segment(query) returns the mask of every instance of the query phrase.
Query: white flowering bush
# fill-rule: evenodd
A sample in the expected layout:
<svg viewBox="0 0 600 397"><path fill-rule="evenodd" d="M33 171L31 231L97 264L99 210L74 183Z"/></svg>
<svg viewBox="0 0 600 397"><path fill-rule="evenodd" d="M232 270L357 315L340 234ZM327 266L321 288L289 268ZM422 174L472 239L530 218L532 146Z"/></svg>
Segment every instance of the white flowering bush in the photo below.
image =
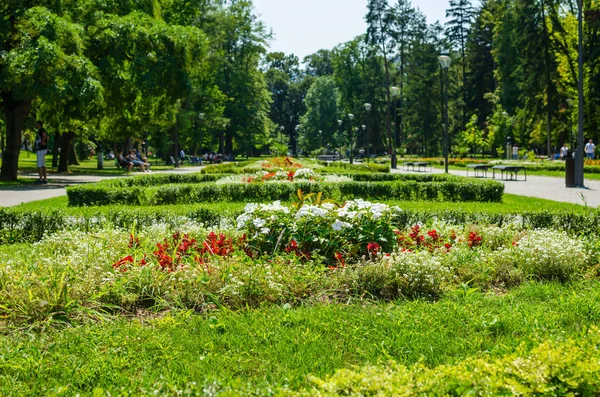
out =
<svg viewBox="0 0 600 397"><path fill-rule="evenodd" d="M536 230L523 234L521 238L514 242L512 246L506 246L489 253L487 260L497 266L507 266L519 269L525 277L546 280L556 280L565 281L574 277L576 273L580 272L590 263L591 255L586 249L582 240L569 237L565 232L550 230Z"/></svg>
<svg viewBox="0 0 600 397"><path fill-rule="evenodd" d="M389 252L395 247L395 236L392 219L401 209L383 204L376 204L362 200L353 200L338 206L332 203L312 204L304 204L300 208L286 207L277 202L270 204L250 204L246 206L244 213L237 218L238 229L246 234L248 245L258 254L266 253L271 254L279 250L307 257L322 256L325 260L344 265L346 259L379 252Z"/></svg>
<svg viewBox="0 0 600 397"><path fill-rule="evenodd" d="M383 265L390 271L394 272L398 283L401 289L401 295L410 296L418 296L435 297L440 295L445 284L449 282L452 278L452 272L450 268L445 265L444 258L439 255L434 255L424 251L415 253L411 252L397 252L387 255L382 256L381 260Z"/></svg>

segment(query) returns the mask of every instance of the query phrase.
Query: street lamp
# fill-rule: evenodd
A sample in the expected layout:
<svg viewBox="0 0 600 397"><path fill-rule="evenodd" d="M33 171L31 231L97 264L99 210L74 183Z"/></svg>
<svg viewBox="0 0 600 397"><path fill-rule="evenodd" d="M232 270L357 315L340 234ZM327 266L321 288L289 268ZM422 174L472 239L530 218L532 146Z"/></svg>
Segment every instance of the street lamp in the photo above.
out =
<svg viewBox="0 0 600 397"><path fill-rule="evenodd" d="M283 125L279 127L280 134L279 135L279 143L282 144L283 142L283 141L282 137L285 130L285 128Z"/></svg>
<svg viewBox="0 0 600 397"><path fill-rule="evenodd" d="M350 114L352 113L348 114L348 118L350 121L349 125L350 129L349 138L349 160L350 164L353 164L353 152L352 148L353 136L353 131L352 122L354 118L354 114Z"/></svg>
<svg viewBox="0 0 600 397"><path fill-rule="evenodd" d="M342 129L343 121L340 119L337 120L339 130L339 134L340 140L342 137ZM340 161L342 157L341 154L342 154L340 150Z"/></svg>
<svg viewBox="0 0 600 397"><path fill-rule="evenodd" d="M366 147L365 147L367 144L367 138L366 131L367 127L366 125L362 125L363 134L363 138L364 144L362 151L363 149L363 161L364 163L364 158L366 154Z"/></svg>
<svg viewBox="0 0 600 397"><path fill-rule="evenodd" d="M293 151L293 156L298 157L297 150L297 139L299 131L301 126L300 125L296 125L295 130L295 135L294 142L296 142L296 150Z"/></svg>
<svg viewBox="0 0 600 397"><path fill-rule="evenodd" d="M321 146L323 147L325 146L324 143L323 131L321 130L317 131L319 132L319 135L321 139Z"/></svg>
<svg viewBox="0 0 600 397"><path fill-rule="evenodd" d="M367 131L365 136L366 144L366 149L365 147L367 158L367 163L369 160L370 156L370 152L369 148L370 144L370 112L373 106L369 103L365 103L364 106L367 113L367 124L369 128L369 131Z"/></svg>
<svg viewBox="0 0 600 397"><path fill-rule="evenodd" d="M570 120L569 127L569 136L568 138L571 145L571 149L572 151L575 146L573 136L573 110L575 103L574 99L569 98L568 100L567 98L567 103L569 110L569 122Z"/></svg>
<svg viewBox="0 0 600 397"><path fill-rule="evenodd" d="M583 0L578 0L578 57L579 70L578 83L578 97L579 101L578 118L578 130L577 149L575 158L574 177L574 185L577 187L584 187L584 130L584 103L583 80L584 76L583 53Z"/></svg>
<svg viewBox="0 0 600 397"><path fill-rule="evenodd" d="M450 57L446 55L440 55L438 58L442 70L444 75L443 84L443 117L444 149L444 155L445 173L448 173L448 156L449 150L448 127L448 70L450 66L452 61Z"/></svg>
<svg viewBox="0 0 600 397"><path fill-rule="evenodd" d="M393 149L391 161L391 169L397 169L397 137L398 133L397 122L397 99L401 90L395 86L390 88L391 94L394 99L394 126Z"/></svg>

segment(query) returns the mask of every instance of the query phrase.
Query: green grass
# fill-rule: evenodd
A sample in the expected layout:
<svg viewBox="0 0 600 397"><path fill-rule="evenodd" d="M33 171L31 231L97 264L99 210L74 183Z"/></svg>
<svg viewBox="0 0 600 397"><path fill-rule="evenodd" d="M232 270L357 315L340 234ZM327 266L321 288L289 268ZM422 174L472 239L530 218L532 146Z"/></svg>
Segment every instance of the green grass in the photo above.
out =
<svg viewBox="0 0 600 397"><path fill-rule="evenodd" d="M277 308L230 312L225 311L206 316L186 312L156 316L146 312L133 320L110 318L100 323L35 332L13 332L0 336L0 395L51 395L61 391L69 395L77 393L91 394L96 387L107 391L149 395L157 388L170 395L169 390L182 389L191 381L201 385L213 382L228 384L238 379L241 384L251 383L256 388L288 386L295 388L308 387L307 374L322 376L334 373L336 369L394 360L403 364L412 364L421 360L428 366L457 363L468 357L498 357L510 353L522 343L531 348L546 339L559 339L569 335L576 338L600 320L600 282L588 281L570 285L548 284L529 284L501 296L464 290L435 303L416 301L397 301L389 304L323 305L293 309Z"/></svg>

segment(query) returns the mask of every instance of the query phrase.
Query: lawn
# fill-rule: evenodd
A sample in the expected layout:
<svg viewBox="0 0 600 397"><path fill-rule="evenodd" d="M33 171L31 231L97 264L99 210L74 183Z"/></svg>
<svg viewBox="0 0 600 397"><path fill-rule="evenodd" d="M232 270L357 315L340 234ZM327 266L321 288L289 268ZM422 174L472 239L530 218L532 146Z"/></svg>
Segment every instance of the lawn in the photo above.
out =
<svg viewBox="0 0 600 397"><path fill-rule="evenodd" d="M408 365L420 362L429 367L458 363L469 357L495 358L511 353L519 346L529 349L546 340L561 340L566 335L578 336L600 320L600 285L595 280L568 285L532 283L503 295L487 294L470 290L461 290L437 302L399 300L394 302L341 305L321 305L291 309L283 307L232 312L227 310L200 316L187 311L157 315L150 312L142 313L135 319L109 318L85 325L34 332L19 331L0 336L0 354L3 358L0 368L0 395L91 394L94 390L115 393L128 390L137 395L151 395L156 389L164 392L191 388L200 391L211 385L230 385L257 390L287 386L296 389L310 386L308 374L323 377L341 368L394 361Z"/></svg>
<svg viewBox="0 0 600 397"><path fill-rule="evenodd" d="M117 205L70 207L66 196L0 210L0 395L249 395L371 395L364 388L381 391L379 395L422 395L507 394L513 387L527 394L566 394L597 395L600 388L593 375L600 359L600 341L595 326L600 323L600 234L598 211L578 205L504 194L500 203L388 200L368 203L356 197L341 208L316 195L259 204L231 203L231 196L214 197L210 202L151 206ZM170 191L169 177L161 176L123 189ZM213 186L218 178L202 175L195 184ZM299 174L293 170L281 174L281 187ZM427 189L428 180L410 180L410 188ZM239 177L237 169L227 166L233 181ZM340 168L339 173L352 174L356 169ZM176 189L192 189L192 183L181 184ZM268 165L265 177L275 176ZM537 362L533 371L524 364ZM439 382L432 390L426 382Z"/></svg>

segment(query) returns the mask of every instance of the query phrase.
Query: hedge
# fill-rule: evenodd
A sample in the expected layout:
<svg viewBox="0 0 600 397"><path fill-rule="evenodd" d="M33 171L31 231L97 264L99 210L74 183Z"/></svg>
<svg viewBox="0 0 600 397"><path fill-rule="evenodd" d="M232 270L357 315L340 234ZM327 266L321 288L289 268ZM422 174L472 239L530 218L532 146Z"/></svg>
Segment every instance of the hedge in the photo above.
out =
<svg viewBox="0 0 600 397"><path fill-rule="evenodd" d="M139 176L128 178L121 178L103 181L97 184L101 185L119 187L147 187L171 184L191 184L215 182L222 178L229 176L229 174L207 174L193 173L191 174L163 174ZM349 173L345 171L338 175L348 177L358 182L378 182L401 181L409 181L426 182L439 181L458 180L459 178L455 176L439 174L418 174L364 173Z"/></svg>
<svg viewBox="0 0 600 397"><path fill-rule="evenodd" d="M214 182L226 176L222 174L206 174L195 173L191 174L166 174L148 175L125 178L114 179L101 182L100 184L109 186L122 187L131 187L136 186L145 187L169 184L200 183Z"/></svg>
<svg viewBox="0 0 600 397"><path fill-rule="evenodd" d="M174 227L188 220L203 223L209 228L219 226L223 220L236 218L242 211L241 207L231 210L222 210L195 205L193 206L132 208L117 206L91 208L27 210L11 208L0 208L0 244L25 243L32 243L40 240L44 235L64 230L76 230L89 231L98 230L107 224L130 229L134 224L141 228L158 223L165 223ZM403 210L394 221L396 227L400 229L411 227L415 224L438 220L457 225L470 224L486 225L493 224L500 226L514 224L523 229L533 229L542 228L563 230L572 235L600 235L600 211L595 209L584 211L533 211L505 213L494 211L449 210Z"/></svg>
<svg viewBox="0 0 600 397"><path fill-rule="evenodd" d="M288 200L290 196L299 190L307 193L314 192L322 192L328 197L338 200L357 198L384 200L385 199L443 201L455 201L500 202L504 191L504 185L495 181L483 180L456 179L447 181L431 182L403 181L381 182L359 182L325 183L304 182L292 183L223 184L192 184L166 185L145 188L135 187L122 188L98 185L91 185L68 187L67 193L70 206L93 206L115 204L142 205L192 204L225 200L231 202L242 202Z"/></svg>
<svg viewBox="0 0 600 397"><path fill-rule="evenodd" d="M339 171L367 172L384 173L389 173L390 169L389 165L372 163L352 164L341 162L329 162L319 161L316 163L320 165L325 168L318 168L314 170L321 173L339 173Z"/></svg>

